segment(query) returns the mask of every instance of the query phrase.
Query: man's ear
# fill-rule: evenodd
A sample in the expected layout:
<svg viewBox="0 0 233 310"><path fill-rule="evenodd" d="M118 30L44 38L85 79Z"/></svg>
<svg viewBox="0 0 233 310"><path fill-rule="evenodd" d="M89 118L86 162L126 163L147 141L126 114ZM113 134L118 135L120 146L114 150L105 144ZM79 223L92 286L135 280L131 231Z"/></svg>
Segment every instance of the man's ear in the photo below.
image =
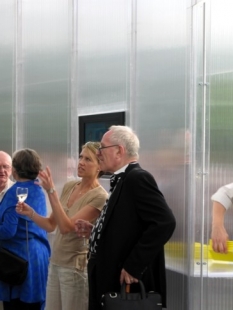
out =
<svg viewBox="0 0 233 310"><path fill-rule="evenodd" d="M125 154L125 149L122 145L118 145L118 153L120 156L124 156Z"/></svg>

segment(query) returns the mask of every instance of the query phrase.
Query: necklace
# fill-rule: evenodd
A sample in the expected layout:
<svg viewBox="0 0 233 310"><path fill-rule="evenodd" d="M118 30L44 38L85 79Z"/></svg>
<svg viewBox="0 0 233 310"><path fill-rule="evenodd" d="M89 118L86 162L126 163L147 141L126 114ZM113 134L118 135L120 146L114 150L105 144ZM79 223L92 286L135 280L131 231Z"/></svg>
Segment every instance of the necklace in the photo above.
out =
<svg viewBox="0 0 233 310"><path fill-rule="evenodd" d="M81 183L78 183L73 189L70 193L67 199L67 206L68 208L72 206L76 200L81 199L81 195L84 195L85 194L90 190L96 187L96 186L93 185L88 187L88 188L82 190L81 191L79 185L80 187Z"/></svg>
<svg viewBox="0 0 233 310"><path fill-rule="evenodd" d="M89 186L89 187L85 189L86 188L82 189L79 187L81 184L80 182L77 186L78 190L79 190L78 195L81 195L86 193L90 190L94 188L96 187L94 186Z"/></svg>
<svg viewBox="0 0 233 310"><path fill-rule="evenodd" d="M88 190L80 190L78 193L78 195L81 195L89 191L91 188L86 189Z"/></svg>

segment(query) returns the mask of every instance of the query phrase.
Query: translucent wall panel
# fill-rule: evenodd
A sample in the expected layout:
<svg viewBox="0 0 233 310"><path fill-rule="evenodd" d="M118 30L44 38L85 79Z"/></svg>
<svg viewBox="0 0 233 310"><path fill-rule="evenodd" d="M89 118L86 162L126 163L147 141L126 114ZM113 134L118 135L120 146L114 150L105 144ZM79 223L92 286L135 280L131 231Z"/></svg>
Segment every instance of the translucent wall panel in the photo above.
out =
<svg viewBox="0 0 233 310"><path fill-rule="evenodd" d="M0 36L1 40L0 57L0 111L0 124L1 122L0 138L1 144L0 149L10 153L12 153L12 110L14 98L14 94L12 91L12 87L14 84L14 50L15 44L14 40L15 18L14 10L15 4L15 0L5 0L7 1L2 0L0 3L0 10L1 14L0 23Z"/></svg>
<svg viewBox="0 0 233 310"><path fill-rule="evenodd" d="M173 309L179 305L179 309L185 309L185 299L187 299L185 279L184 275L188 273L185 250L185 238L187 234L184 226L186 214L185 192L186 170L189 163L186 157L186 145L189 141L189 129L186 125L185 93L186 67L185 61L186 49L186 1L137 1L136 30L137 35L136 64L136 87L135 125L141 141L140 161L143 167L152 172L169 205L174 212L177 222L177 227L173 236L166 248L166 258L168 273L168 309Z"/></svg>
<svg viewBox="0 0 233 310"><path fill-rule="evenodd" d="M78 115L93 114L97 114L102 111L109 112L122 110L126 110L127 106L128 78L128 41L130 38L130 1L120 0L115 0L111 1L105 0L82 0L78 2L78 80L77 84L78 94Z"/></svg>
<svg viewBox="0 0 233 310"><path fill-rule="evenodd" d="M232 182L233 178L232 160L233 146L232 134L233 130L233 57L233 22L232 15L233 3L229 0L224 1L214 0L211 3L211 35L210 82L210 156L209 191L210 196L221 186ZM232 261L224 262L220 260L217 261L209 259L209 265L210 271L208 280L206 286L209 292L208 300L205 301L208 303L208 309L215 310L221 309L228 310L233 309L232 289L233 291L233 268ZM229 210L226 217L225 223L229 236L230 240L233 240L233 210ZM208 203L209 211L211 217L211 202Z"/></svg>
<svg viewBox="0 0 233 310"><path fill-rule="evenodd" d="M70 101L69 94L71 37L72 33L71 25L69 21L73 15L67 1L30 1L22 1L22 14L18 12L22 30L21 35L19 32L18 45L21 50L23 67L21 74L22 84L20 84L22 94L19 98L18 106L22 107L23 115L23 123L19 124L18 131L24 136L20 146L19 142L17 147L30 147L36 149L43 157L44 165L50 165L53 172L56 184L59 188L59 183L63 184L66 180L66 174L67 158L69 150L68 139L68 133L70 133ZM59 162L59 169L56 168Z"/></svg>
<svg viewBox="0 0 233 310"><path fill-rule="evenodd" d="M192 85L192 96L190 120L192 131L191 139L192 143L192 167L190 177L190 208L191 206L190 214L190 218L192 225L190 225L190 258L191 256L190 267L191 271L189 280L190 286L190 309L206 309L206 286L204 286L205 277L207 276L207 267L208 253L206 253L204 245L207 239L206 233L208 233L209 224L208 208L206 208L206 200L209 201L208 192L208 180L207 176L209 155L209 119L208 115L209 109L208 90L208 75L207 77L209 50L208 42L209 34L209 8L206 3L201 3L193 7L192 52L192 72L193 76ZM197 301L196 296L201 296Z"/></svg>
<svg viewBox="0 0 233 310"><path fill-rule="evenodd" d="M220 259L213 253L209 243L211 232L211 213L212 203L210 198L220 185L232 182L232 171L231 167L232 155L232 120L232 91L231 86L232 56L232 20L229 13L231 11L232 5L230 1L204 1L193 7L193 78L193 93L192 137L193 153L191 185L192 192L191 200L193 215L195 247L193 249L194 264L193 275L189 280L191 293L190 304L190 309L212 309L232 309L232 298L231 294L232 288L232 262ZM231 211L225 220L231 237L233 219Z"/></svg>

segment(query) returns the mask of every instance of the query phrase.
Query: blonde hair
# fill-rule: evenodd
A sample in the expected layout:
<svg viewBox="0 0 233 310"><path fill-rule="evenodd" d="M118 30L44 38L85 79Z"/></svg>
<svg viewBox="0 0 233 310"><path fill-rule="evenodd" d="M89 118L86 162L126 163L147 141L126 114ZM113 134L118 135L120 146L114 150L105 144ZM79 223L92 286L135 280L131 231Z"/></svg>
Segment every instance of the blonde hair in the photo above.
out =
<svg viewBox="0 0 233 310"><path fill-rule="evenodd" d="M98 163L99 163L99 159L97 155L97 152L101 146L100 142L97 142L90 141L86 142L82 147L82 151L84 149L88 149L95 157ZM98 176L98 178L102 176L104 173L103 171L99 171L97 178Z"/></svg>

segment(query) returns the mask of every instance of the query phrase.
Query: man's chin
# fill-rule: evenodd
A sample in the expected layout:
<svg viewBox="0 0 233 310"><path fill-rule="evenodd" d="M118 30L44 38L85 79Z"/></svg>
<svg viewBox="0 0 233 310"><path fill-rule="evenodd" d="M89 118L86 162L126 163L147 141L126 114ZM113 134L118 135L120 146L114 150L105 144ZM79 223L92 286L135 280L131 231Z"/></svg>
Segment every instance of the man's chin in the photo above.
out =
<svg viewBox="0 0 233 310"><path fill-rule="evenodd" d="M2 187L5 183L6 186L7 182L8 179L0 177L0 184Z"/></svg>

